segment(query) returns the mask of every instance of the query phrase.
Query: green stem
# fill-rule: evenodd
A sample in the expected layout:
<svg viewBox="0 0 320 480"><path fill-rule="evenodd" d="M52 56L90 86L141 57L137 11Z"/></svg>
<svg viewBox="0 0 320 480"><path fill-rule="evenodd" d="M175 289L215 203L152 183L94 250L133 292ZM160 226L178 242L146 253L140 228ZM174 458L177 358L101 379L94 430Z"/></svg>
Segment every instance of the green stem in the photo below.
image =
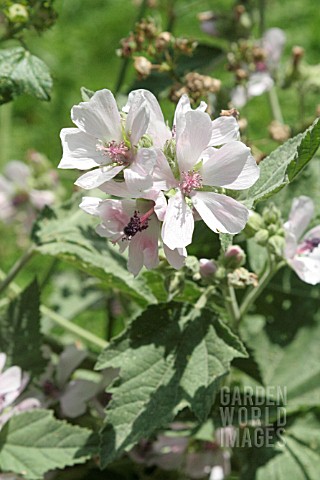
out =
<svg viewBox="0 0 320 480"><path fill-rule="evenodd" d="M277 87L272 87L269 91L269 100L274 120L278 121L279 123L284 124L283 116L282 113L277 93L276 88Z"/></svg>
<svg viewBox="0 0 320 480"><path fill-rule="evenodd" d="M12 281L24 266L30 261L33 256L35 252L33 248L33 246L31 246L17 261L13 266L7 275L1 283L0 286L0 294L9 286Z"/></svg>
<svg viewBox="0 0 320 480"><path fill-rule="evenodd" d="M121 64L117 80L115 86L115 94L119 93L120 90L125 79L127 70L129 65L129 58L123 58ZM140 9L134 23L134 25L141 20L144 14L147 7L148 1L149 0L143 0L141 4Z"/></svg>
<svg viewBox="0 0 320 480"><path fill-rule="evenodd" d="M264 290L272 278L285 264L285 262L280 262L275 266L269 261L267 267L259 280L259 283L257 287L253 287L244 298L240 307L239 311L240 315L239 322L243 316L248 312L250 308Z"/></svg>
<svg viewBox="0 0 320 480"><path fill-rule="evenodd" d="M0 162L1 165L5 165L10 158L11 152L11 140L12 110L12 106L11 102L1 106L0 111L0 143L1 147Z"/></svg>
<svg viewBox="0 0 320 480"><path fill-rule="evenodd" d="M58 325L65 329L65 330L86 341L100 348L105 348L108 346L108 342L95 335L61 316L61 315L54 311L44 305L41 305L40 308L41 313L49 318ZM11 291L16 295L20 294L22 290L18 285L11 281L10 286ZM4 272L0 270L0 278L6 279L7 277Z"/></svg>
<svg viewBox="0 0 320 480"><path fill-rule="evenodd" d="M211 285L207 287L197 301L194 307L197 309L202 309L205 307L208 300L208 299L214 291L215 289L215 287L211 286Z"/></svg>
<svg viewBox="0 0 320 480"><path fill-rule="evenodd" d="M265 10L266 4L265 0L259 0L259 17L260 15L259 29L260 37L262 37L264 33L265 29Z"/></svg>
<svg viewBox="0 0 320 480"><path fill-rule="evenodd" d="M54 322L65 330L84 340L89 342L103 349L107 347L108 343L104 340L91 333L79 326L68 320L56 312L52 310L44 305L41 305L40 308L41 313L47 316Z"/></svg>
<svg viewBox="0 0 320 480"><path fill-rule="evenodd" d="M229 285L227 285L224 291L225 297L225 302L226 308L230 316L231 320L231 325L235 328L237 328L237 326L241 317L237 299L236 296L233 286Z"/></svg>

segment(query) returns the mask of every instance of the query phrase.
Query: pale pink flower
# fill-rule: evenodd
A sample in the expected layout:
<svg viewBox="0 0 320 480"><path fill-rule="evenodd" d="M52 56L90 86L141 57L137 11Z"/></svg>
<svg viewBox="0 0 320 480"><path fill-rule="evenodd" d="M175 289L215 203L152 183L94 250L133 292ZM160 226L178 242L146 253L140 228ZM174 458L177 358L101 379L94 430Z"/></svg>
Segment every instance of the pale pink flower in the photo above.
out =
<svg viewBox="0 0 320 480"><path fill-rule="evenodd" d="M14 402L17 399L27 385L29 379L27 375L22 373L21 368L17 366L13 366L4 371L3 371L6 361L6 353L0 353L0 428L14 415L24 411L39 407L41 405L36 398L28 398L15 405Z"/></svg>
<svg viewBox="0 0 320 480"><path fill-rule="evenodd" d="M120 115L115 99L109 90L103 89L95 93L88 102L82 102L71 109L71 117L77 128L63 128L60 134L63 148L63 156L58 167L66 169L71 168L90 171L79 177L75 184L85 189L90 189L98 187L115 177L123 171L125 181L134 191L147 189L152 186L152 172L156 159L156 154L152 148L138 148L138 143L146 132L150 121L150 116L146 102L131 102L128 115Z"/></svg>
<svg viewBox="0 0 320 480"><path fill-rule="evenodd" d="M284 254L288 263L302 281L314 285L320 283L320 225L317 226L306 232L306 230L314 214L314 205L311 198L304 196L300 196L293 201L288 221L284 225L286 233L286 242Z"/></svg>
<svg viewBox="0 0 320 480"><path fill-rule="evenodd" d="M286 39L284 32L278 28L272 28L267 30L261 40L258 42L265 51L266 57L265 61L258 61L255 67L255 71L250 73L246 85L237 85L233 90L231 94L231 100L233 105L237 108L241 108L246 104L248 100L254 97L259 96L268 91L274 86L274 77L278 68Z"/></svg>
<svg viewBox="0 0 320 480"><path fill-rule="evenodd" d="M169 199L162 230L162 239L167 246L172 249L185 247L191 243L194 227L194 209L213 232L229 233L234 234L242 230L246 223L249 212L242 204L230 197L215 191L213 187L218 187L236 190L248 189L257 179L259 175L259 169L247 146L237 140L229 141L217 149L212 147L213 128L209 115L199 110L190 110L185 113L181 110L176 116L176 169L175 174L162 170L167 182L172 189L172 195Z"/></svg>
<svg viewBox="0 0 320 480"><path fill-rule="evenodd" d="M109 199L103 200L93 197L84 197L80 206L84 211L100 218L101 222L96 229L97 233L101 236L110 239L114 244L118 244L121 253L128 249L128 270L136 276L144 266L148 269L156 268L159 262L158 249L158 245L160 234L160 221L163 217L164 213L162 201L155 198L156 201L139 199L137 200L128 199L118 200ZM185 249L171 249L164 245L165 254L169 262L174 268L178 269L182 267L186 257L186 253Z"/></svg>
<svg viewBox="0 0 320 480"><path fill-rule="evenodd" d="M199 261L199 268L200 274L202 278L207 278L212 276L216 273L217 269L217 267L216 263L212 260L207 259L202 257Z"/></svg>
<svg viewBox="0 0 320 480"><path fill-rule="evenodd" d="M42 190L35 188L31 169L24 163L15 159L7 164L2 175L0 175L0 220L7 222L13 220L21 206L28 210L31 206L31 211L27 212L32 216L32 210L40 210L46 205L50 205L54 202L55 196L53 192L49 190Z"/></svg>

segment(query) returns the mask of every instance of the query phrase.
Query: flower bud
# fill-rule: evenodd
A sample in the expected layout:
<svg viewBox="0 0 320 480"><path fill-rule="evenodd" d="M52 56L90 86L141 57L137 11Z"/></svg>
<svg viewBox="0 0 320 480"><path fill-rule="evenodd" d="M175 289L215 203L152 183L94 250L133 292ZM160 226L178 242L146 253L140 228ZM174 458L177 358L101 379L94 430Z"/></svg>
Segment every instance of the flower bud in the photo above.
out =
<svg viewBox="0 0 320 480"><path fill-rule="evenodd" d="M204 258L203 258L199 260L199 264L200 274L202 277L203 278L207 278L214 275L216 273L217 269L216 263L214 261Z"/></svg>
<svg viewBox="0 0 320 480"><path fill-rule="evenodd" d="M273 235L269 240L269 246L271 251L279 257L282 257L283 255L285 244L285 238L278 235Z"/></svg>
<svg viewBox="0 0 320 480"><path fill-rule="evenodd" d="M250 211L248 221L245 228L244 232L248 238L250 238L254 236L256 232L260 230L264 227L264 223L262 218L261 215L253 211Z"/></svg>
<svg viewBox="0 0 320 480"><path fill-rule="evenodd" d="M252 286L257 287L258 285L258 279L257 275L253 273L242 267L241 267L228 274L228 280L229 284L236 288L244 288L247 286Z"/></svg>
<svg viewBox="0 0 320 480"><path fill-rule="evenodd" d="M140 77L141 78L145 78L149 76L151 72L152 68L152 64L148 59L143 56L138 56L134 57L134 67Z"/></svg>
<svg viewBox="0 0 320 480"><path fill-rule="evenodd" d="M264 229L260 230L253 236L256 242L256 243L262 246L266 246L268 242L269 237L269 233L268 230Z"/></svg>
<svg viewBox="0 0 320 480"><path fill-rule="evenodd" d="M168 47L172 41L173 39L173 37L171 33L169 32L162 32L156 37L155 44L157 51L161 51Z"/></svg>
<svg viewBox="0 0 320 480"><path fill-rule="evenodd" d="M29 17L28 11L26 7L23 5L18 3L14 3L9 7L8 11L7 16L11 22L16 23L24 23L28 21Z"/></svg>
<svg viewBox="0 0 320 480"><path fill-rule="evenodd" d="M246 259L246 255L242 248L240 246L236 245L232 245L227 248L227 249L224 255L223 263L226 268L233 269L240 267L244 264Z"/></svg>
<svg viewBox="0 0 320 480"><path fill-rule="evenodd" d="M284 142L290 138L291 131L289 126L281 123L275 120L270 123L270 124L268 128L269 133L272 139L278 142Z"/></svg>
<svg viewBox="0 0 320 480"><path fill-rule="evenodd" d="M267 225L274 224L280 225L278 224L281 223L281 213L279 209L273 204L269 205L271 206L265 208L263 211L262 215L263 219Z"/></svg>

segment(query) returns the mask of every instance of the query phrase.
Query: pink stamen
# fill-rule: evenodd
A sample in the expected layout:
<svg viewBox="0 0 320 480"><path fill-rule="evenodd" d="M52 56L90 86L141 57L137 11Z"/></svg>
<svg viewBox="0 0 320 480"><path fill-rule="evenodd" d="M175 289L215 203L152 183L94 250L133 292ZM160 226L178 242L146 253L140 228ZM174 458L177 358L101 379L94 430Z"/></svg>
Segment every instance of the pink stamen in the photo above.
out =
<svg viewBox="0 0 320 480"><path fill-rule="evenodd" d="M181 191L184 195L188 195L190 194L192 190L197 189L202 187L202 178L200 174L200 173L193 171L189 171L187 172L183 172L181 176L182 179L179 185Z"/></svg>
<svg viewBox="0 0 320 480"><path fill-rule="evenodd" d="M126 164L128 160L128 156L129 148L125 145L124 141L117 144L115 140L110 141L106 146L102 144L97 144L96 149L99 151L101 151L103 155L106 155L110 157L112 161L120 165Z"/></svg>

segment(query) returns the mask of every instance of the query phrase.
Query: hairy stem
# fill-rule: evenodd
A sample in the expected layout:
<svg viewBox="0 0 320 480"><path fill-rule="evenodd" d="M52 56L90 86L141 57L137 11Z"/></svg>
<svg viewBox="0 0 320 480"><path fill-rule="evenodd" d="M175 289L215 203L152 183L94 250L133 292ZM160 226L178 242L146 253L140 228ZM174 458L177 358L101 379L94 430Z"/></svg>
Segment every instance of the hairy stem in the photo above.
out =
<svg viewBox="0 0 320 480"><path fill-rule="evenodd" d="M31 259L33 256L35 252L33 248L33 246L31 246L17 261L13 266L7 275L1 283L0 286L0 294L9 286L12 281L16 276L22 269Z"/></svg>
<svg viewBox="0 0 320 480"><path fill-rule="evenodd" d="M65 330L69 332L77 337L90 343L100 348L106 348L108 344L106 341L77 325L72 322L53 310L44 305L40 305L40 312L49 318L55 323L60 326ZM18 285L13 282L10 282L9 286L14 295L19 295L22 290ZM2 278L5 279L9 277L4 272L0 270L0 279Z"/></svg>
<svg viewBox="0 0 320 480"><path fill-rule="evenodd" d="M276 88L277 87L273 87L268 91L269 96L269 100L274 120L278 121L279 123L284 124L283 116L282 113L277 93Z"/></svg>
<svg viewBox="0 0 320 480"><path fill-rule="evenodd" d="M239 312L240 315L239 322L243 316L248 312L250 308L253 304L258 298L267 286L272 278L285 264L285 262L280 262L275 265L270 261L269 261L266 268L264 272L259 280L259 283L257 287L253 287L247 294L244 298L240 307Z"/></svg>
<svg viewBox="0 0 320 480"><path fill-rule="evenodd" d="M1 149L0 164L5 165L10 158L11 133L12 113L12 107L11 103L7 103L9 104L2 105L0 109L0 139Z"/></svg>
<svg viewBox="0 0 320 480"><path fill-rule="evenodd" d="M120 90L125 79L127 70L129 65L129 58L123 58L121 64L117 80L115 86L115 94L119 93ZM141 4L140 9L136 18L134 24L140 21L144 15L147 7L148 2L147 0L143 0Z"/></svg>
<svg viewBox="0 0 320 480"><path fill-rule="evenodd" d="M225 296L225 302L226 308L230 316L231 320L231 325L235 328L237 328L239 321L241 317L237 299L236 296L235 291L232 285L227 285L224 292Z"/></svg>

